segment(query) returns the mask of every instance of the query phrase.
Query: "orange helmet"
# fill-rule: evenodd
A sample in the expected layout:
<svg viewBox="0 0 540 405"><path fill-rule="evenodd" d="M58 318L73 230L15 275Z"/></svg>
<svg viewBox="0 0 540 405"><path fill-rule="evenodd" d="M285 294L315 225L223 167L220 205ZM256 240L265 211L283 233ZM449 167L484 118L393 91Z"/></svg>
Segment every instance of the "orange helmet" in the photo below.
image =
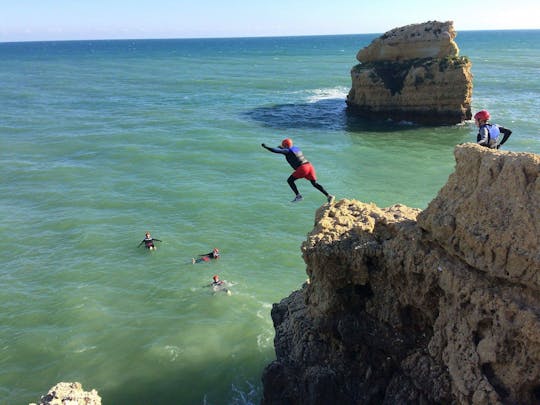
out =
<svg viewBox="0 0 540 405"><path fill-rule="evenodd" d="M293 143L292 139L288 138L287 138L282 141L281 146L284 148L290 148L293 144Z"/></svg>
<svg viewBox="0 0 540 405"><path fill-rule="evenodd" d="M488 121L490 118L490 113L486 110L481 110L474 115L475 120L486 121Z"/></svg>

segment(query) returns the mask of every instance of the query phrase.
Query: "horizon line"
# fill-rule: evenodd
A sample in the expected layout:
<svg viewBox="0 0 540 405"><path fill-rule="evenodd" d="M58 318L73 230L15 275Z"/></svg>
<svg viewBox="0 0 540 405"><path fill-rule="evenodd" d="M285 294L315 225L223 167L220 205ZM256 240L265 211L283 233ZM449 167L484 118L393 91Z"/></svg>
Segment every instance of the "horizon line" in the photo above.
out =
<svg viewBox="0 0 540 405"><path fill-rule="evenodd" d="M0 40L0 44L15 43L30 43L53 42L72 42L95 41L119 41L170 40L196 40L239 39L290 38L313 37L349 36L362 35L381 35L385 32L374 32L372 33L362 33L318 34L303 34L281 35L230 36L214 36L184 37L143 37L109 38L97 38L69 39L42 39L14 40ZM457 35L461 32L489 32L512 31L540 31L540 28L508 28L506 29L477 29L456 31Z"/></svg>

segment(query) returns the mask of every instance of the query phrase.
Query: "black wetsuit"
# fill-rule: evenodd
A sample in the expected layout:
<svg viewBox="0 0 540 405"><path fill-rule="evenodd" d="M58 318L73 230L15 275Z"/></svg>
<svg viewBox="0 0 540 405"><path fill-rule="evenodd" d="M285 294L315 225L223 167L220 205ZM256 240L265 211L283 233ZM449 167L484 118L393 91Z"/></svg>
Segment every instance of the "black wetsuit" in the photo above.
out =
<svg viewBox="0 0 540 405"><path fill-rule="evenodd" d="M201 255L198 255L198 257L195 261L195 259L193 259L193 263L197 263L210 261L212 259L218 259L220 256L220 254L218 253L211 252L209 253Z"/></svg>
<svg viewBox="0 0 540 405"><path fill-rule="evenodd" d="M329 194L322 185L317 182L315 170L309 161L305 157L301 149L295 146L288 148L277 147L279 148L268 147L263 143L261 146L271 152L284 155L288 163L296 171L288 177L287 182L294 193L298 196L300 194L295 182L299 178L304 177L311 182L312 186L316 188L328 198L330 198ZM309 168L310 175L300 174L302 170L307 168L308 166ZM302 165L303 167L299 169Z"/></svg>
<svg viewBox="0 0 540 405"><path fill-rule="evenodd" d="M139 245L140 246L144 243L146 248L148 249L156 247L155 246L153 242L155 241L160 242L161 242L161 240L153 238L146 238L142 240Z"/></svg>

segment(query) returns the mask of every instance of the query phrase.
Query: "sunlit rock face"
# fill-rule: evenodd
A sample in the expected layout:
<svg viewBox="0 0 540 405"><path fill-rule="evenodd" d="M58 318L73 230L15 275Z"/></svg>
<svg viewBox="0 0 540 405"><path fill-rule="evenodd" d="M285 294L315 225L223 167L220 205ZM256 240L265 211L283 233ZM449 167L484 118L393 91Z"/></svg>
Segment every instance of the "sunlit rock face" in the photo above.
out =
<svg viewBox="0 0 540 405"><path fill-rule="evenodd" d="M60 382L51 388L47 394L41 397L39 405L101 405L101 399L96 390L85 391L79 382ZM37 404L29 404L33 405Z"/></svg>

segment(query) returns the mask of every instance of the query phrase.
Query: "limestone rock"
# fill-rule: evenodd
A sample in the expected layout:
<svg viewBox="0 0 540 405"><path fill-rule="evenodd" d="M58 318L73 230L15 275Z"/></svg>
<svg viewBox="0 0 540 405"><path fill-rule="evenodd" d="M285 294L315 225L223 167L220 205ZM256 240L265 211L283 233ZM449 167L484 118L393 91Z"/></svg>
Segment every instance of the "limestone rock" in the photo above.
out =
<svg viewBox="0 0 540 405"><path fill-rule="evenodd" d="M77 382L70 383L68 382L60 382L49 390L49 391L46 395L42 396L39 405L101 405L101 398L95 389L89 392L84 391L81 384ZM34 403L29 405L35 405Z"/></svg>
<svg viewBox="0 0 540 405"><path fill-rule="evenodd" d="M434 21L391 30L357 53L357 59L362 63L352 68L351 73L352 86L347 97L347 103L351 112L361 115L397 121L405 120L425 124L455 124L471 118L472 80L471 63L467 57L459 57L459 49L453 40L456 36L452 22L442 23Z"/></svg>
<svg viewBox="0 0 540 405"><path fill-rule="evenodd" d="M272 316L276 332L275 340L276 360L266 367L263 376L264 393L262 404L356 404L363 403L398 404L540 404L540 286L538 282L540 219L540 155L497 151L470 144L455 147L456 171L425 211L399 205L383 208L353 200L343 200L317 210L314 228L301 247L309 280L300 290L272 307Z"/></svg>
<svg viewBox="0 0 540 405"><path fill-rule="evenodd" d="M449 178L447 184L419 217L419 225L449 253L455 255L469 265L494 277L540 289L540 199L540 179L539 175L540 155L508 152L492 150L473 144L468 144L455 149L457 165L455 171ZM476 181L463 181L468 176ZM442 211L448 215L439 215Z"/></svg>
<svg viewBox="0 0 540 405"><path fill-rule="evenodd" d="M454 40L456 33L453 26L453 22L449 21L445 22L432 21L420 24L414 24L402 27L396 28L387 32L380 37L376 39L367 47L360 50L357 54L357 60L362 63L389 61L399 61L415 59L457 57L459 54L459 49Z"/></svg>

